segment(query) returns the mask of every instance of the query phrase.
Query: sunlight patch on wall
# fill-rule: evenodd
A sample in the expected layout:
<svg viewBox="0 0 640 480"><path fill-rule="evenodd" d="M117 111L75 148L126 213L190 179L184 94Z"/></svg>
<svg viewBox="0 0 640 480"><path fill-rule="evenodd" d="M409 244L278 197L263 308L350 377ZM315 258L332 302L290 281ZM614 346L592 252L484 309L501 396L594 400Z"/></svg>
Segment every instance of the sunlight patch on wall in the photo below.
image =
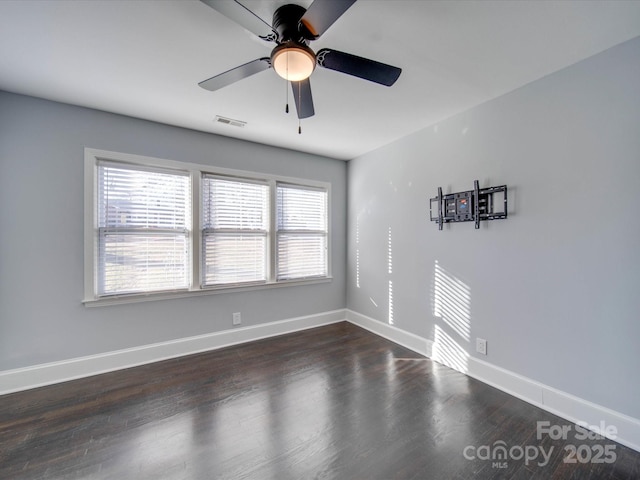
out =
<svg viewBox="0 0 640 480"><path fill-rule="evenodd" d="M432 358L436 361L463 373L466 373L468 369L468 361L469 355L460 344L459 344L439 326L435 324L435 331Z"/></svg>
<svg viewBox="0 0 640 480"><path fill-rule="evenodd" d="M440 265L436 259L434 266L433 301L433 314L444 322L444 325L434 325L434 343L432 351L433 359L441 363L464 373L467 373L469 356L464 346L469 344L470 339L471 311L471 289L467 284Z"/></svg>
<svg viewBox="0 0 640 480"><path fill-rule="evenodd" d="M464 340L468 342L470 338L471 306L471 292L468 285L439 265L436 259L434 270L434 316L439 317L450 327Z"/></svg>
<svg viewBox="0 0 640 480"><path fill-rule="evenodd" d="M388 322L390 325L394 325L393 310L393 282L390 277L388 281ZM392 230L390 226L388 229L388 274L391 278L393 271L393 260L392 237Z"/></svg>
<svg viewBox="0 0 640 480"><path fill-rule="evenodd" d="M393 325L394 321L393 320L393 282L389 279L388 286L388 323L392 325Z"/></svg>
<svg viewBox="0 0 640 480"><path fill-rule="evenodd" d="M356 287L360 289L360 245L359 247L360 241L359 229L360 221L360 215L357 215L356 224L356 233L355 237L356 249Z"/></svg>

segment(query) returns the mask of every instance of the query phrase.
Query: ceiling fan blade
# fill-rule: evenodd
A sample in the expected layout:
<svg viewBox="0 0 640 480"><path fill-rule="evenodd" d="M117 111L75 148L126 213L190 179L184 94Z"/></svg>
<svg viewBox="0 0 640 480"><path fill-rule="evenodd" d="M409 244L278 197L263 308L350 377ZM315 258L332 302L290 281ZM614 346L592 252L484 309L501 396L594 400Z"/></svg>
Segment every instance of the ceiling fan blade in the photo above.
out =
<svg viewBox="0 0 640 480"><path fill-rule="evenodd" d="M277 35L270 24L258 16L238 1L232 0L201 0L201 2L207 5L241 26L265 40L275 41Z"/></svg>
<svg viewBox="0 0 640 480"><path fill-rule="evenodd" d="M302 119L310 117L315 114L309 78L298 82L291 82L298 116L298 118Z"/></svg>
<svg viewBox="0 0 640 480"><path fill-rule="evenodd" d="M302 17L300 21L307 31L302 33L309 33L308 39L315 39L322 35L339 17L343 15L346 11L357 0L315 0L310 6Z"/></svg>
<svg viewBox="0 0 640 480"><path fill-rule="evenodd" d="M226 86L265 70L271 67L270 59L266 57L264 58L257 59L210 78L199 83L198 85L206 90L215 91Z"/></svg>
<svg viewBox="0 0 640 480"><path fill-rule="evenodd" d="M316 54L317 64L323 67L387 86L393 85L400 75L402 70L400 68L392 66L372 60L339 51L328 49L322 49Z"/></svg>

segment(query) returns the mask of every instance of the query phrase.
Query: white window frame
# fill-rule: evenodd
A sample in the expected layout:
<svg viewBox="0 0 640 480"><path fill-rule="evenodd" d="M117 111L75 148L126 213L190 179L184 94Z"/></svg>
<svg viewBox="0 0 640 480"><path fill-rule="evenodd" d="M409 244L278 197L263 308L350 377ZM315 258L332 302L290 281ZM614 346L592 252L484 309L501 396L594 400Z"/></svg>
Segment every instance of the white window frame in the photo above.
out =
<svg viewBox="0 0 640 480"><path fill-rule="evenodd" d="M281 236L292 235L309 235L315 237L325 237L325 243L328 251L329 239L329 226L328 209L329 205L328 200L329 196L327 191L323 188L313 187L306 185L294 184L278 181L276 185L276 194L278 187L293 189L298 189L302 191L315 191L327 194L325 207L327 215L325 219L325 228L321 230L300 230L278 229L276 224L276 229L274 236L276 247L278 251ZM278 255L276 250L275 258L276 268L275 274L277 281L281 282L317 278L323 278L325 275L314 274L306 277L302 276L290 279L286 278L279 279L280 271L280 267L278 264ZM278 205L278 200L276 196L275 202L277 211ZM324 267L328 269L328 264Z"/></svg>
<svg viewBox="0 0 640 480"><path fill-rule="evenodd" d="M241 228L231 228L225 232L234 235L265 236L265 266L265 280L258 280L242 282L238 285L246 286L253 284L264 284L268 282L270 278L270 264L269 260L270 252L270 239L271 235L270 206L271 200L269 197L266 212L267 222L266 229L262 231L257 231L245 230ZM267 195L271 198L271 191L269 183L262 180L251 179L244 177L242 178L234 176L214 174L204 172L201 176L201 187L202 185L202 180L206 177L216 180L221 180L231 182L236 182L246 184L252 184L267 187ZM201 268L200 280L202 288L230 287L235 285L232 283L206 284L205 261L204 257L199 264ZM200 219L202 220L199 226L201 239L204 244L204 239L206 235L211 234L215 235L215 229L205 229L201 214ZM204 254L204 248L200 252Z"/></svg>
<svg viewBox="0 0 640 480"><path fill-rule="evenodd" d="M143 228L127 224L123 226L115 225L100 226L100 207L96 205L98 212L97 230L98 244L98 252L103 246L100 242L106 242L107 235L140 236L138 235L166 238L179 238L184 239L184 245L188 254L193 233L190 229L193 224L190 220L191 210L190 176L188 172L158 168L148 168L144 166L112 161L98 161L98 174L101 169L120 169L126 171L145 174L161 174L179 178L186 184L187 190L184 203L180 204L182 212L186 214L184 229L179 229L148 225ZM191 273L190 258L186 257L181 264L184 268L182 279L185 283L171 287L124 292L118 294L146 294L156 292L185 290L190 281ZM105 264L105 271L98 272L95 284L96 292L104 291L106 280L103 276L106 270ZM114 295L106 292L101 294L101 298ZM99 195L101 191L100 183L96 188ZM134 194L133 190L128 189L128 194ZM149 219L148 210L145 219Z"/></svg>
<svg viewBox="0 0 640 480"><path fill-rule="evenodd" d="M87 306L96 306L184 297L189 296L236 292L260 289L328 282L332 281L331 262L331 238L332 234L331 221L331 184L326 182L245 171L124 153L89 148L85 148L84 163L84 199L85 211L84 234L84 298L83 303ZM97 206L98 184L98 161L117 162L147 168L155 168L189 175L191 182L191 224L189 268L191 272L190 286L185 290L126 294L97 297L97 272L98 224ZM201 258L202 240L201 197L201 181L204 174L254 182L265 183L269 186L269 231L267 237L267 281L262 283L204 286L202 282L202 265ZM327 244L327 277L287 280L276 281L276 189L278 183L283 183L327 190L327 221L328 225Z"/></svg>

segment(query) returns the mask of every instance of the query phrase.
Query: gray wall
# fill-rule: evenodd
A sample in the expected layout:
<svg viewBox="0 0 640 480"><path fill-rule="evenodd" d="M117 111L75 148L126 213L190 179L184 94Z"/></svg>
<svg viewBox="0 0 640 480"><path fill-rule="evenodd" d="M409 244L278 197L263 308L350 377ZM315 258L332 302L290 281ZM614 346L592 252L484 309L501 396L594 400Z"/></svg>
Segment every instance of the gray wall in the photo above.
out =
<svg viewBox="0 0 640 480"><path fill-rule="evenodd" d="M561 390L640 419L640 347L640 64L640 39L635 39L359 158L349 162L348 252L347 299L349 309L429 339L443 335L469 354ZM441 185L445 194L471 189L476 178L482 187L507 184L510 190L509 219L487 222L476 232L472 223L453 224L440 231L429 219L429 200ZM485 357L475 354L475 337L487 338L489 355Z"/></svg>
<svg viewBox="0 0 640 480"><path fill-rule="evenodd" d="M8 93L0 91L0 371L224 330L231 328L232 312L242 311L243 326L247 326L338 309L345 307L346 177L347 167L345 162L250 143L145 121ZM83 307L83 163L85 147L109 150L223 167L325 181L332 183L332 268L334 280L330 283L91 308Z"/></svg>

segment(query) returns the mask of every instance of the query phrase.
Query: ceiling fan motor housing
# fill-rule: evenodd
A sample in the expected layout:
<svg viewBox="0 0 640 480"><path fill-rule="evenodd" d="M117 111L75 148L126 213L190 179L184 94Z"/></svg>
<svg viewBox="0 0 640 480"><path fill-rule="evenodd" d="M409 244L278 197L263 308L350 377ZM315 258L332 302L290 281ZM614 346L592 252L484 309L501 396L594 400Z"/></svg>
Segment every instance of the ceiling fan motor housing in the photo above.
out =
<svg viewBox="0 0 640 480"><path fill-rule="evenodd" d="M278 34L278 42L283 43L289 41L293 41L297 43L306 44L304 33L301 32L300 21L306 10L305 8L294 4L287 4L278 8L274 13L272 22L272 26Z"/></svg>

